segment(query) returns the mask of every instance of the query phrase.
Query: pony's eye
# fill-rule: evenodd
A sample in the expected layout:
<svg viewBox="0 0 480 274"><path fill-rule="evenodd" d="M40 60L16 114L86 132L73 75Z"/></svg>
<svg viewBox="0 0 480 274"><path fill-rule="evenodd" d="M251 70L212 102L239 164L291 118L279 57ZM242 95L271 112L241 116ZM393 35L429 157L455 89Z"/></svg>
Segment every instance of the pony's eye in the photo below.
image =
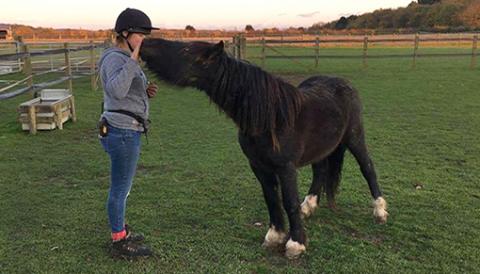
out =
<svg viewBox="0 0 480 274"><path fill-rule="evenodd" d="M189 53L190 49L191 48L184 48L180 50L180 53L183 55L185 55Z"/></svg>

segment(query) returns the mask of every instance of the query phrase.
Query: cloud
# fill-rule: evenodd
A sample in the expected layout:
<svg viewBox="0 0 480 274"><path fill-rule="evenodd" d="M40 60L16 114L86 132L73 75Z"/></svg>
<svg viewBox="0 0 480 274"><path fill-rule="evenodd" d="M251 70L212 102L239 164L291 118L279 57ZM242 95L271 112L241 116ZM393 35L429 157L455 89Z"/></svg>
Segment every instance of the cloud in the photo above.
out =
<svg viewBox="0 0 480 274"><path fill-rule="evenodd" d="M318 11L316 11L314 12L302 14L298 14L299 17L309 18L313 17L321 12Z"/></svg>

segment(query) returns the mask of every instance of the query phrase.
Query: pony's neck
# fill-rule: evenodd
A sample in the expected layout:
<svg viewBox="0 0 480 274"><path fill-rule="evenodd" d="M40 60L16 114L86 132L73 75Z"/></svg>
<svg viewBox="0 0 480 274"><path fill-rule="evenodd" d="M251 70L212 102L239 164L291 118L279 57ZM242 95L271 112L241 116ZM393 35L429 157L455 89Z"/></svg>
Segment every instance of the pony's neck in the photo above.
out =
<svg viewBox="0 0 480 274"><path fill-rule="evenodd" d="M224 55L220 59L213 81L209 82L207 87L204 89L206 93L215 104L229 115L236 110L231 108L234 107L234 101L244 94L246 87L247 73L248 69L247 66L249 65L228 56Z"/></svg>
<svg viewBox="0 0 480 274"><path fill-rule="evenodd" d="M244 62L236 60L224 54L219 61L215 76L213 81L206 81L199 88L205 91L212 101L236 123L242 132L252 135L256 135L267 132L271 133L287 126L293 126L296 117L300 109L303 96L295 87L271 75L259 68Z"/></svg>

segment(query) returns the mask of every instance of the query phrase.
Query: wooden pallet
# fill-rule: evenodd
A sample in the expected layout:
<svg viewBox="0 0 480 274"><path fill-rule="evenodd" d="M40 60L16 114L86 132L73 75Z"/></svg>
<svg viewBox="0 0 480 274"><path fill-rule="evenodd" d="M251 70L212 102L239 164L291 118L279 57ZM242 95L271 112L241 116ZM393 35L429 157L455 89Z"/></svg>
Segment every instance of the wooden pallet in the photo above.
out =
<svg viewBox="0 0 480 274"><path fill-rule="evenodd" d="M61 90L53 90L45 93L43 89L41 93L42 96L20 104L18 108L19 117L18 119L22 126L22 130L29 130L31 134L36 134L37 130L52 130L56 128L63 129L63 124L69 120L76 121L76 114L74 100L73 96Z"/></svg>

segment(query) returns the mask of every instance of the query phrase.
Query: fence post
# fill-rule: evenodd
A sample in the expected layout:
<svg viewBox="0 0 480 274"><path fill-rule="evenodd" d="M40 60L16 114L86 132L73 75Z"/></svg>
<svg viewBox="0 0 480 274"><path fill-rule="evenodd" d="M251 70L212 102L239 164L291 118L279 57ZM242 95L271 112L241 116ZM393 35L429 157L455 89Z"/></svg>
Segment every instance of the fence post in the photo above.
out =
<svg viewBox="0 0 480 274"><path fill-rule="evenodd" d="M69 78L67 82L67 87L72 95L73 93L73 83L70 58L70 53L68 47L68 43L64 43L65 55L65 67L66 65L65 75Z"/></svg>
<svg viewBox="0 0 480 274"><path fill-rule="evenodd" d="M284 34L282 31L281 36L281 41L280 46L283 47L284 41Z"/></svg>
<svg viewBox="0 0 480 274"><path fill-rule="evenodd" d="M234 35L232 39L232 54L236 60L237 58L237 51L236 53L237 49L236 45L237 43L237 35Z"/></svg>
<svg viewBox="0 0 480 274"><path fill-rule="evenodd" d="M92 39L90 42L90 71L91 83L91 87L92 91L95 91L97 89L96 82L96 72L95 55L95 51L94 42Z"/></svg>
<svg viewBox="0 0 480 274"><path fill-rule="evenodd" d="M21 40L22 39L20 35L15 42L15 52L17 55L17 57L20 52ZM22 61L19 57L17 60L18 70L18 72L21 72L22 69L21 62Z"/></svg>
<svg viewBox="0 0 480 274"><path fill-rule="evenodd" d="M22 36L18 36L17 39L17 52L15 53L23 53L24 51L24 47L23 38ZM19 64L19 72L24 72L24 67L25 63L20 63L24 61L24 57L21 58L18 58Z"/></svg>
<svg viewBox="0 0 480 274"><path fill-rule="evenodd" d="M265 66L265 61L266 57L265 52L266 45L265 36L262 37L262 41L261 58L261 67L264 68Z"/></svg>
<svg viewBox="0 0 480 274"><path fill-rule="evenodd" d="M242 51L241 46L242 38L241 34L238 34L237 37L237 45L236 43L237 51L237 59L240 60L242 59Z"/></svg>
<svg viewBox="0 0 480 274"><path fill-rule="evenodd" d="M241 39L240 34L237 34L236 37L236 41L235 45L236 49L236 58L237 60L241 59L241 55L240 42Z"/></svg>
<svg viewBox="0 0 480 274"><path fill-rule="evenodd" d="M473 37L472 48L472 54L471 65L471 69L475 69L476 66L477 50L478 35L476 35Z"/></svg>
<svg viewBox="0 0 480 274"><path fill-rule="evenodd" d="M363 66L365 70L368 66L367 60L368 54L368 36L366 36L364 37L363 52Z"/></svg>
<svg viewBox="0 0 480 274"><path fill-rule="evenodd" d="M246 59L247 48L246 46L247 42L247 38L242 34L240 37L240 47L241 59Z"/></svg>
<svg viewBox="0 0 480 274"><path fill-rule="evenodd" d="M416 67L416 61L418 53L419 43L420 37L419 39L419 34L417 34L419 33L415 34L414 47L413 59L412 68L415 69Z"/></svg>
<svg viewBox="0 0 480 274"><path fill-rule="evenodd" d="M23 63L24 63L23 68L23 72L29 79L27 80L27 84L31 89L33 86L33 70L32 65L31 58L28 45L22 42L22 52L26 54L23 58Z"/></svg>
<svg viewBox="0 0 480 274"><path fill-rule="evenodd" d="M237 45L238 41L238 36L236 33L233 38L233 50L234 58L237 59L238 59L238 49Z"/></svg>
<svg viewBox="0 0 480 274"><path fill-rule="evenodd" d="M50 66L50 70L53 70L54 69L53 62L53 55L49 55ZM52 44L49 44L49 50L52 50Z"/></svg>
<svg viewBox="0 0 480 274"><path fill-rule="evenodd" d="M234 43L235 51L235 59L239 60L237 59L241 58L239 57L240 55L240 50L238 46L238 40L240 40L240 37L239 39L238 34L236 34L235 37L235 45Z"/></svg>
<svg viewBox="0 0 480 274"><path fill-rule="evenodd" d="M235 35L235 59L240 59L240 34L236 34L238 35Z"/></svg>
<svg viewBox="0 0 480 274"><path fill-rule="evenodd" d="M316 41L315 44L316 42L315 55L315 68L318 68L319 62L319 57L320 43L320 39L318 33L316 37Z"/></svg>

